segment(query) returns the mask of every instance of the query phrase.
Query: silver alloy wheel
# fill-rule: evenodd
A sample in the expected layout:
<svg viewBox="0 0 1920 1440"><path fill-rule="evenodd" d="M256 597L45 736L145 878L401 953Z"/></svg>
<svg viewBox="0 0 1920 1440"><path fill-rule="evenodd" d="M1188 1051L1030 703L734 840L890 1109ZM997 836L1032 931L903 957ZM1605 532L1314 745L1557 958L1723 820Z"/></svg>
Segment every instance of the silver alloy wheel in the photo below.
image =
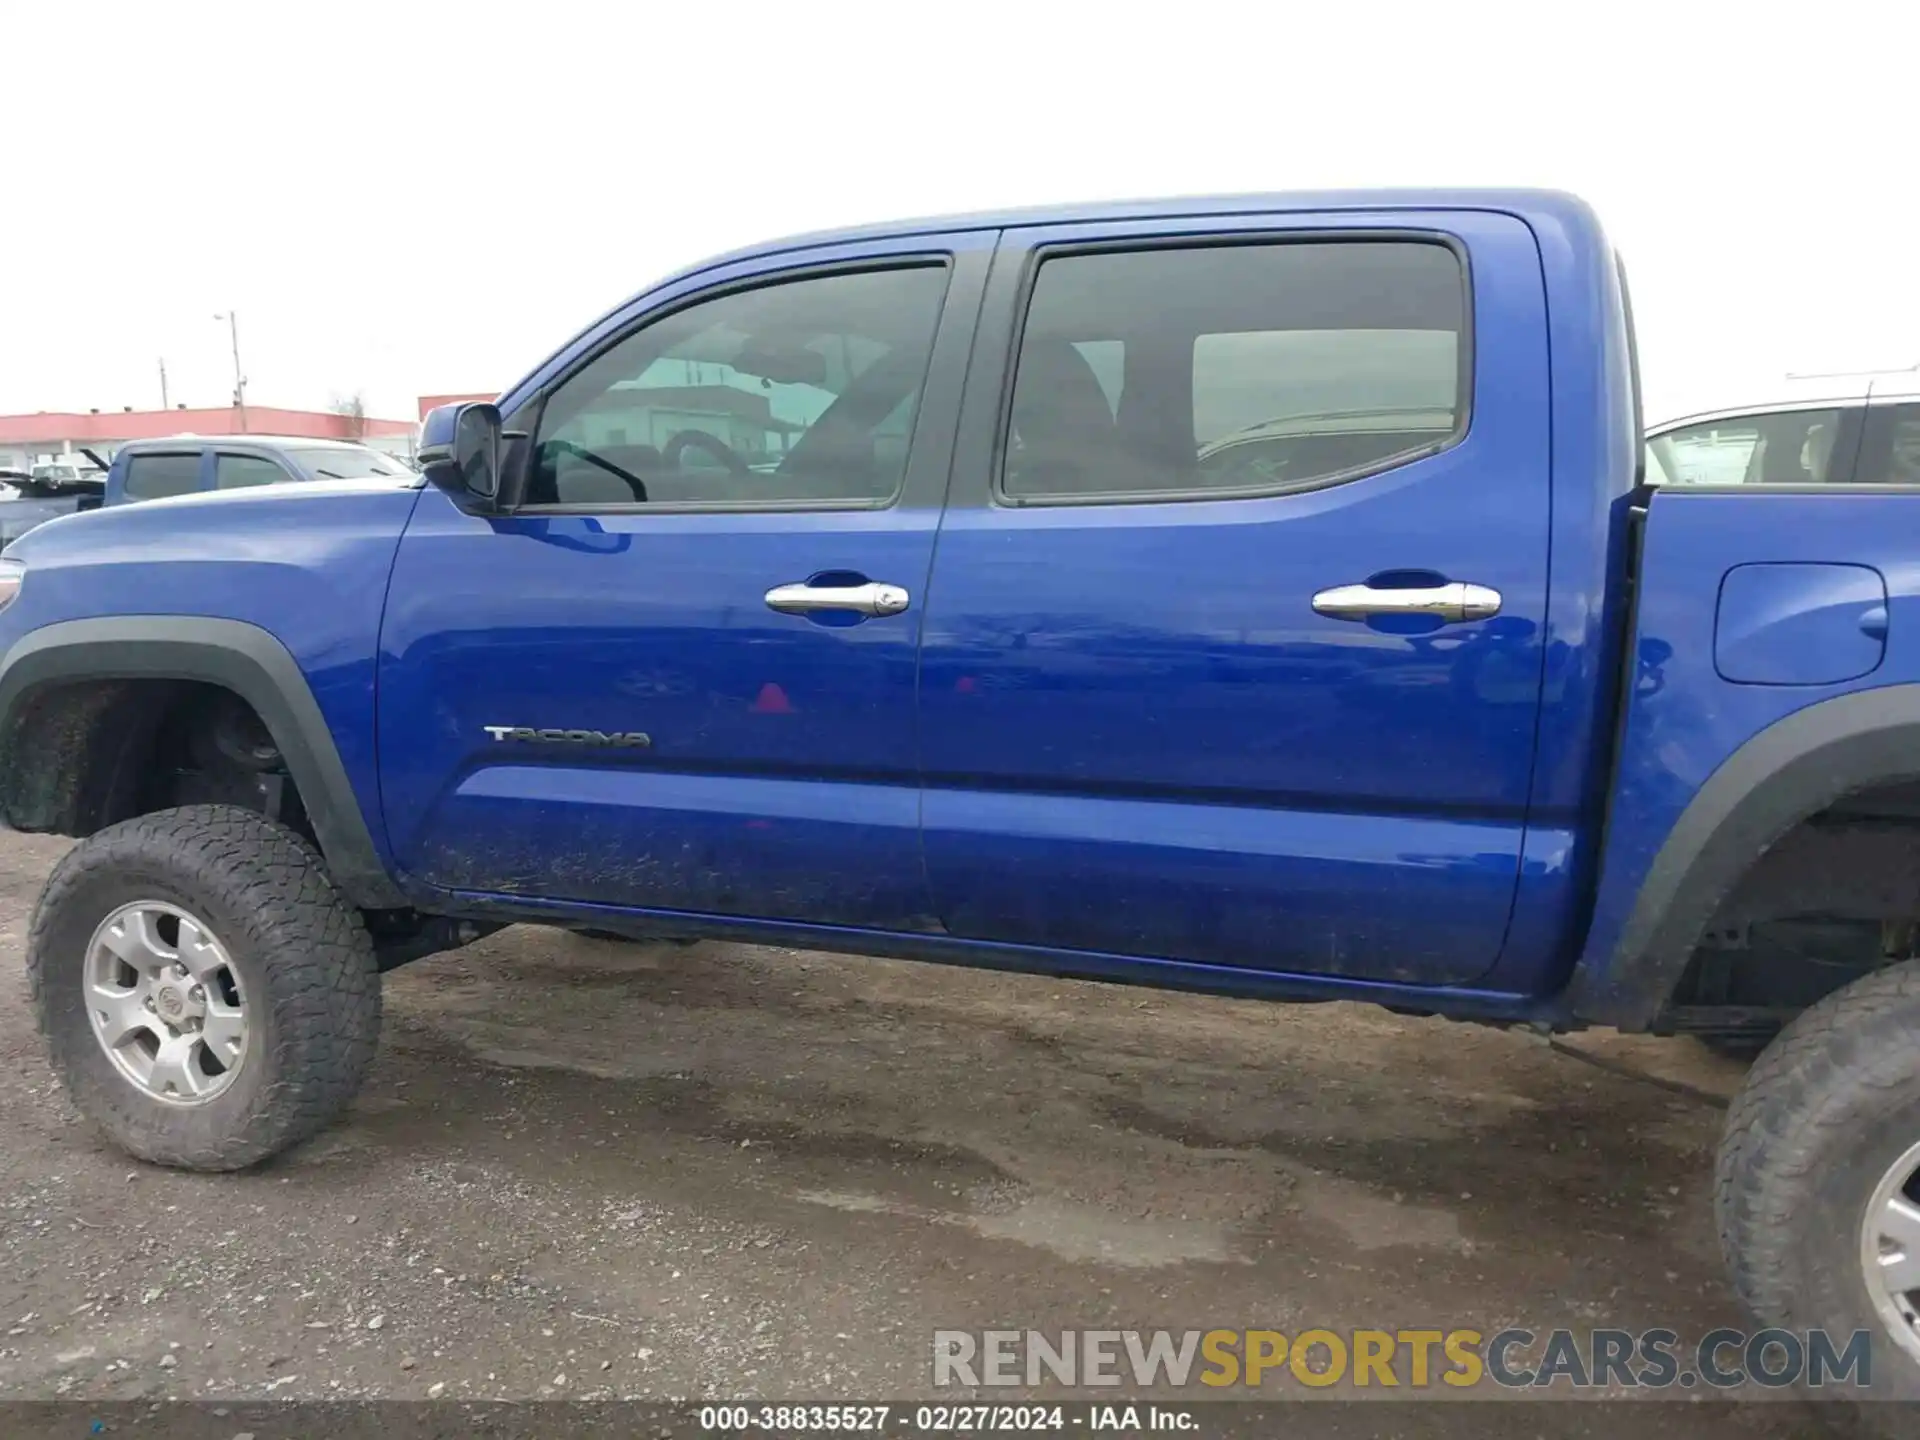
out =
<svg viewBox="0 0 1920 1440"><path fill-rule="evenodd" d="M83 981L89 1018L96 1038L121 1074L148 1096L168 1103L190 1105L208 1102L229 1086L245 1061L248 1045L248 1016L237 973L219 940L201 920L171 903L146 899L119 907L100 924L89 941Z"/></svg>
<svg viewBox="0 0 1920 1440"><path fill-rule="evenodd" d="M1866 1208L1861 1231L1861 1260L1867 1289L1881 1320L1897 1343L1914 1359L1920 1362L1920 1199L1920 1143L1913 1145L1893 1165L1880 1182Z"/></svg>

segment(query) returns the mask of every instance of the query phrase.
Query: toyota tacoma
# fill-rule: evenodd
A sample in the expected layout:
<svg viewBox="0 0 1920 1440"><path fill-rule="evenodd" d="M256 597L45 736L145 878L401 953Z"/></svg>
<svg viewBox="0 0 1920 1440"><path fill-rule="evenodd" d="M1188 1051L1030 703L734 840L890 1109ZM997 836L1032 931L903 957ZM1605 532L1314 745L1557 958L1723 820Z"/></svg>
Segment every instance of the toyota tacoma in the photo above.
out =
<svg viewBox="0 0 1920 1440"><path fill-rule="evenodd" d="M768 244L686 270L612 310L499 398L430 415L420 473L187 496L52 520L0 557L0 809L15 828L75 837L34 912L26 961L46 1046L77 1107L137 1157L201 1170L246 1167L324 1128L350 1101L377 1046L381 971L510 923L744 940L1287 1001L1346 1000L1547 1032L1606 1025L1764 1048L1730 1113L1716 1178L1719 1225L1737 1292L1765 1324L1876 1336L1876 1386L1920 1395L1920 584L1916 487L1769 470L1753 482L1648 484L1625 275L1593 212L1560 193L1346 193L1115 205L888 226Z"/></svg>

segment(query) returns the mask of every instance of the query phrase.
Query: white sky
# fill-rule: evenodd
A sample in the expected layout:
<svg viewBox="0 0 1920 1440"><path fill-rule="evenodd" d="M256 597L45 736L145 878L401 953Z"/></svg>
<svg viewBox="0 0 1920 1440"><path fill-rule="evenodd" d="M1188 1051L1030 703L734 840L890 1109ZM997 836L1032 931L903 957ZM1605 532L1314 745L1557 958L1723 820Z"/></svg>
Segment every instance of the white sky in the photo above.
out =
<svg viewBox="0 0 1920 1440"><path fill-rule="evenodd" d="M1576 190L1597 207L1624 251L1634 287L1651 419L1762 389L1789 372L1920 363L1920 4L1710 4L1235 3L894 3L605 0L593 5L260 0L244 5L0 0L0 412L158 405L157 359L165 357L174 402L227 404L232 384L227 332L213 313L237 307L251 402L306 407L360 389L375 414L412 418L416 394L504 387L593 317L663 272L740 243L841 223L1015 204L1173 194L1410 184L1536 184Z"/></svg>

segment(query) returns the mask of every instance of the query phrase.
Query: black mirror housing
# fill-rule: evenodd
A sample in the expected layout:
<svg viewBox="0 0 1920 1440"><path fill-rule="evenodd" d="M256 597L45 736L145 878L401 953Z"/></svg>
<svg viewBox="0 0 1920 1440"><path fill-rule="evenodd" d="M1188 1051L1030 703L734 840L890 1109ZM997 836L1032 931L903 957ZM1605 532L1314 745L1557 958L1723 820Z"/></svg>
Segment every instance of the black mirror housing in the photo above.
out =
<svg viewBox="0 0 1920 1440"><path fill-rule="evenodd" d="M438 407L428 413L422 425L418 462L426 479L464 505L493 510L499 498L501 474L502 414L492 403L468 403Z"/></svg>

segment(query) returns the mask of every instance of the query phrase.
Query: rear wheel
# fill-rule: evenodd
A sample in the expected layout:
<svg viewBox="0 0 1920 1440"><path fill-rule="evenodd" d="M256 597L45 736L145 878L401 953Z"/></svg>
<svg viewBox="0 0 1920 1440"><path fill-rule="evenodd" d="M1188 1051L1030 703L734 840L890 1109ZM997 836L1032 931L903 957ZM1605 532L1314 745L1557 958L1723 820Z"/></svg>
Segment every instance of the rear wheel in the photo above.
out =
<svg viewBox="0 0 1920 1440"><path fill-rule="evenodd" d="M1920 963L1911 961L1854 982L1816 1004L1791 1023L1757 1061L1730 1109L1717 1167L1716 1206L1723 1247L1742 1301L1762 1323L1801 1332L1824 1328L1838 1353L1857 1330L1872 1335L1872 1394L1920 1400ZM1867 1429L1911 1416L1901 1408L1865 1404L1853 1416ZM1829 1397L1848 1388L1828 1384Z"/></svg>
<svg viewBox="0 0 1920 1440"><path fill-rule="evenodd" d="M149 814L102 830L73 848L55 868L37 905L29 940L28 968L39 1024L55 1066L76 1106L122 1147L142 1159L191 1169L228 1170L255 1163L322 1130L351 1101L376 1050L381 993L373 949L358 913L335 893L316 853L292 832L250 811L224 806L194 806Z"/></svg>

